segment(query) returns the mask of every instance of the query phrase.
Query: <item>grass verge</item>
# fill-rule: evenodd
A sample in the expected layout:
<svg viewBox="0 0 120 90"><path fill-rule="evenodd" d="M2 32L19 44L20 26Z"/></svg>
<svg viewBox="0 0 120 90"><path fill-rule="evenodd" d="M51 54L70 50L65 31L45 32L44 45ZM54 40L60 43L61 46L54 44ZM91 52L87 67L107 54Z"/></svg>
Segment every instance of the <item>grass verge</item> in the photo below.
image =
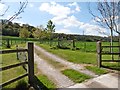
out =
<svg viewBox="0 0 120 90"><path fill-rule="evenodd" d="M77 50L73 51L75 50L65 49L67 50L63 49L51 49L51 47L50 46L45 44L41 44L37 43L37 45L43 48L49 52L50 52L63 58L66 60L67 60L74 63L81 64L89 64L96 65L97 63L96 57L97 58L96 56L98 55L94 52L86 52L82 51L78 50L80 51ZM102 63L103 66L106 66L104 67L109 69L116 70L120 70L120 66L119 68L120 65L117 65L120 63L116 62L117 63L112 62L114 63ZM107 55L102 58L106 60L109 59L107 60L112 59L110 57L112 56L108 55L110 56ZM116 59L119 57L115 56L113 57ZM96 67L92 67L95 68L96 71Z"/></svg>
<svg viewBox="0 0 120 90"><path fill-rule="evenodd" d="M22 66L18 66L18 67L13 68L3 71L0 72L2 76L2 82L0 82L1 83L5 82L9 80L17 77L27 72L23 69L23 67ZM16 53L11 53L7 54L1 54L0 57L3 57L0 59L1 65L0 67L2 67L14 64L19 63L21 62L18 60L17 61ZM13 89L13 88L17 90L17 89L21 87L22 90L26 90L22 88L27 88L28 82L28 78L26 77L24 78L19 80L4 87L3 86L3 90L7 89L5 88L9 89ZM9 49L16 49L16 45L11 45L13 46ZM20 47L24 47L27 45L25 44L19 44ZM5 50L8 48L4 48Z"/></svg>
<svg viewBox="0 0 120 90"><path fill-rule="evenodd" d="M77 49L77 51L66 49L67 50L61 49L51 49L51 47L47 45L43 44L36 44L39 46L50 52L59 56L69 61L75 63L76 63L80 64L78 63L82 64L80 63L85 64L96 64L96 54L95 53L87 52L78 51Z"/></svg>
<svg viewBox="0 0 120 90"><path fill-rule="evenodd" d="M38 74L40 75L37 75L37 77L40 81L41 82L48 88L51 90L52 89L56 88L55 84L47 78L48 77L42 74Z"/></svg>
<svg viewBox="0 0 120 90"><path fill-rule="evenodd" d="M100 75L108 73L109 72L105 69L96 67L97 66L85 66L86 68L87 69L93 72L98 75Z"/></svg>
<svg viewBox="0 0 120 90"><path fill-rule="evenodd" d="M56 61L52 60L53 59L49 57L45 57L47 56L45 55L41 52L39 50L35 49L36 54L39 56L41 56L39 57L43 59L56 68L59 69L65 68L65 66L60 63Z"/></svg>
<svg viewBox="0 0 120 90"><path fill-rule="evenodd" d="M102 66L108 69L120 71L120 63L118 62L113 62L107 63L109 62L104 62L103 61Z"/></svg>
<svg viewBox="0 0 120 90"><path fill-rule="evenodd" d="M76 83L80 83L88 79L92 78L92 77L85 74L79 72L72 69L65 69L67 70L63 70L62 73L67 76L73 81Z"/></svg>

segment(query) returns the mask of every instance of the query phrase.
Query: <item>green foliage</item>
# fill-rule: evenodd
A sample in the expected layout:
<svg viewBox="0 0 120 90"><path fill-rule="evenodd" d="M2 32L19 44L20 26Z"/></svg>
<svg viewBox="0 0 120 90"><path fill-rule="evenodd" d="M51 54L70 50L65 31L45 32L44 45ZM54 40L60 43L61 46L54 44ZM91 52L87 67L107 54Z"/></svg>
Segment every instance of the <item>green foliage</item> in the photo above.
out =
<svg viewBox="0 0 120 90"><path fill-rule="evenodd" d="M56 87L55 84L48 79L45 75L40 74L38 75L37 76L41 83L42 82L47 88L51 88L51 89L52 90L52 88L57 88Z"/></svg>
<svg viewBox="0 0 120 90"><path fill-rule="evenodd" d="M22 24L22 26L19 25L21 24L15 23L14 23L10 21L7 23L5 22L8 20L2 20L2 35L7 36L19 36L20 32L20 29L24 27L25 28L29 31L30 35L30 37L34 37L32 35L32 31L36 28L33 26L28 25L30 24Z"/></svg>
<svg viewBox="0 0 120 90"><path fill-rule="evenodd" d="M33 32L33 36L36 38L39 38L41 40L42 38L42 40L46 38L47 36L47 32L45 31L43 26L41 24L40 27L36 28L37 29Z"/></svg>
<svg viewBox="0 0 120 90"><path fill-rule="evenodd" d="M81 51L77 50L74 51L69 49L64 49L66 50L62 49L50 49L50 46L49 46L45 44L36 44L42 47L48 51L53 53L54 54L55 54L61 57L66 59L67 60L71 62L78 63L92 64L96 64L96 53L86 52Z"/></svg>
<svg viewBox="0 0 120 90"><path fill-rule="evenodd" d="M72 69L67 69L61 72L70 78L70 79L76 83L80 83L86 80L86 79L90 79L92 77L85 74L79 72Z"/></svg>
<svg viewBox="0 0 120 90"><path fill-rule="evenodd" d="M98 36L84 35L77 35L58 33L54 33L55 31L55 26L51 20L48 21L47 26L46 28L41 27L43 25L40 25L40 27L36 27L32 26L28 24L22 24L22 26L19 25L21 24L10 22L6 23L5 24L6 20L2 20L2 26L1 25L0 27L2 27L2 30L0 33L1 34L5 36L17 36L17 38L20 34L21 28L23 28L23 27L27 29L29 33L29 37L32 38L34 38L32 37L44 39L51 40L49 39L54 40L52 39L57 40L58 40L59 35L61 38L61 36L68 40L72 40L74 39L78 41L84 41L91 42L100 40L105 41L110 41L110 37L102 37ZM113 39L113 41L118 41L119 36L118 38L118 36L114 36ZM39 29L41 30L36 30Z"/></svg>
<svg viewBox="0 0 120 90"><path fill-rule="evenodd" d="M46 30L47 30L48 33L52 33L55 32L55 26L51 20L49 20L47 26Z"/></svg>
<svg viewBox="0 0 120 90"><path fill-rule="evenodd" d="M51 20L49 20L47 24L47 26L45 30L46 30L48 39L51 39L52 35L53 32L54 34L55 30L55 26Z"/></svg>
<svg viewBox="0 0 120 90"><path fill-rule="evenodd" d="M102 68L98 68L97 66L86 66L87 69L93 72L98 75L105 74L109 72L107 70Z"/></svg>
<svg viewBox="0 0 120 90"><path fill-rule="evenodd" d="M3 23L2 28L2 35L6 35L15 36L19 36L20 25L17 23L8 22L6 25L5 20L1 21L3 22L2 25Z"/></svg>
<svg viewBox="0 0 120 90"><path fill-rule="evenodd" d="M20 36L22 38L27 38L31 35L30 34L27 28L23 27L24 28L21 28L19 37Z"/></svg>

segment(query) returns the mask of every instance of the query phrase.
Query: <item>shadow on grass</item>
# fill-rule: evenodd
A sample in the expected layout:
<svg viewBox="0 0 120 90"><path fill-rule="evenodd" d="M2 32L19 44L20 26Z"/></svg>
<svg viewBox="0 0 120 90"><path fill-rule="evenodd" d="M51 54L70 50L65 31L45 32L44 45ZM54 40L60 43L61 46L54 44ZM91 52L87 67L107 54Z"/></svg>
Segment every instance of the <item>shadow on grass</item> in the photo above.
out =
<svg viewBox="0 0 120 90"><path fill-rule="evenodd" d="M48 88L36 77L38 76L34 76L34 81L32 86L33 86L35 90L56 90L56 88Z"/></svg>
<svg viewBox="0 0 120 90"><path fill-rule="evenodd" d="M50 90L38 79L35 75L34 77L34 81L32 86L36 89L34 90Z"/></svg>
<svg viewBox="0 0 120 90"><path fill-rule="evenodd" d="M4 90L29 90L28 85L28 84L25 80L22 80L18 81L18 82L14 88L9 88L9 86L6 87L6 86L1 89ZM11 84L10 83L10 85L11 85Z"/></svg>
<svg viewBox="0 0 120 90"><path fill-rule="evenodd" d="M34 75L34 80L31 86L29 86L27 82L24 80L20 80L17 84L15 88L7 88L5 87L1 89L4 90L56 90L53 88L48 88L35 76ZM30 87L34 87L34 89L30 89Z"/></svg>
<svg viewBox="0 0 120 90"><path fill-rule="evenodd" d="M22 80L20 81L19 81L15 89L12 90L28 90L28 83L26 81Z"/></svg>
<svg viewBox="0 0 120 90"><path fill-rule="evenodd" d="M103 68L111 69L112 70L116 70L120 71L120 66L115 67L107 66L102 65Z"/></svg>

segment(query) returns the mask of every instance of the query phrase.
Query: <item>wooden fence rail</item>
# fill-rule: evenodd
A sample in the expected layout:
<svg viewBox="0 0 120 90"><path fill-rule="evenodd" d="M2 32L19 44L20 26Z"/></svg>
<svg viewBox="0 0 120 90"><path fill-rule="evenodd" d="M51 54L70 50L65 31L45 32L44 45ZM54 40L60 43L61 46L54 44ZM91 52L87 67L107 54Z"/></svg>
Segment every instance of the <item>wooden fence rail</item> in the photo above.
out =
<svg viewBox="0 0 120 90"><path fill-rule="evenodd" d="M119 50L120 46L102 46L102 42L100 41L98 41L97 44L97 59L98 67L101 67L102 66L102 62L120 62L120 51L116 52L103 52L103 50L102 52L103 48L118 48ZM118 60L104 60L102 59L102 55L118 55L119 59L118 57Z"/></svg>
<svg viewBox="0 0 120 90"><path fill-rule="evenodd" d="M32 85L34 76L34 47L33 43L29 42L28 43L28 49L24 49L10 50L1 50L0 53L1 54L13 53L22 52L28 52L28 61L22 62L15 64L3 67L0 68L0 71L2 71L13 68L26 64L28 64L28 72L22 75L7 81L1 84L0 83L0 88L2 86L3 87L18 80L27 76L28 76L28 81L30 85Z"/></svg>
<svg viewBox="0 0 120 90"><path fill-rule="evenodd" d="M27 52L29 50L27 49L20 49L16 50L4 50L0 51L0 54L5 54L10 53L23 52Z"/></svg>

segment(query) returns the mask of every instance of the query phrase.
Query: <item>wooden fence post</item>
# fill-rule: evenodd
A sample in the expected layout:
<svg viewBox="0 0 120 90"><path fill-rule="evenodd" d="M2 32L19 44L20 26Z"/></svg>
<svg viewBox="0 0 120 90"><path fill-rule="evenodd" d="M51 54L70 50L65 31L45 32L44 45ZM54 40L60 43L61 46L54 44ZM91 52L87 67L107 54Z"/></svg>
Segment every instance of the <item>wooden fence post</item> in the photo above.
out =
<svg viewBox="0 0 120 90"><path fill-rule="evenodd" d="M9 48L10 48L10 41L11 40L7 39L7 43L6 47Z"/></svg>
<svg viewBox="0 0 120 90"><path fill-rule="evenodd" d="M29 84L32 85L34 80L34 44L30 42L28 42L28 74Z"/></svg>
<svg viewBox="0 0 120 90"><path fill-rule="evenodd" d="M75 45L75 40L73 38L73 48L77 47Z"/></svg>
<svg viewBox="0 0 120 90"><path fill-rule="evenodd" d="M19 60L18 53L18 51L16 52L17 60ZM16 46L16 50L18 50L18 46L17 44Z"/></svg>
<svg viewBox="0 0 120 90"><path fill-rule="evenodd" d="M101 61L102 63L101 58L102 58L101 53L102 48L101 47L101 41L98 41L97 44L97 64L100 69L101 65Z"/></svg>

